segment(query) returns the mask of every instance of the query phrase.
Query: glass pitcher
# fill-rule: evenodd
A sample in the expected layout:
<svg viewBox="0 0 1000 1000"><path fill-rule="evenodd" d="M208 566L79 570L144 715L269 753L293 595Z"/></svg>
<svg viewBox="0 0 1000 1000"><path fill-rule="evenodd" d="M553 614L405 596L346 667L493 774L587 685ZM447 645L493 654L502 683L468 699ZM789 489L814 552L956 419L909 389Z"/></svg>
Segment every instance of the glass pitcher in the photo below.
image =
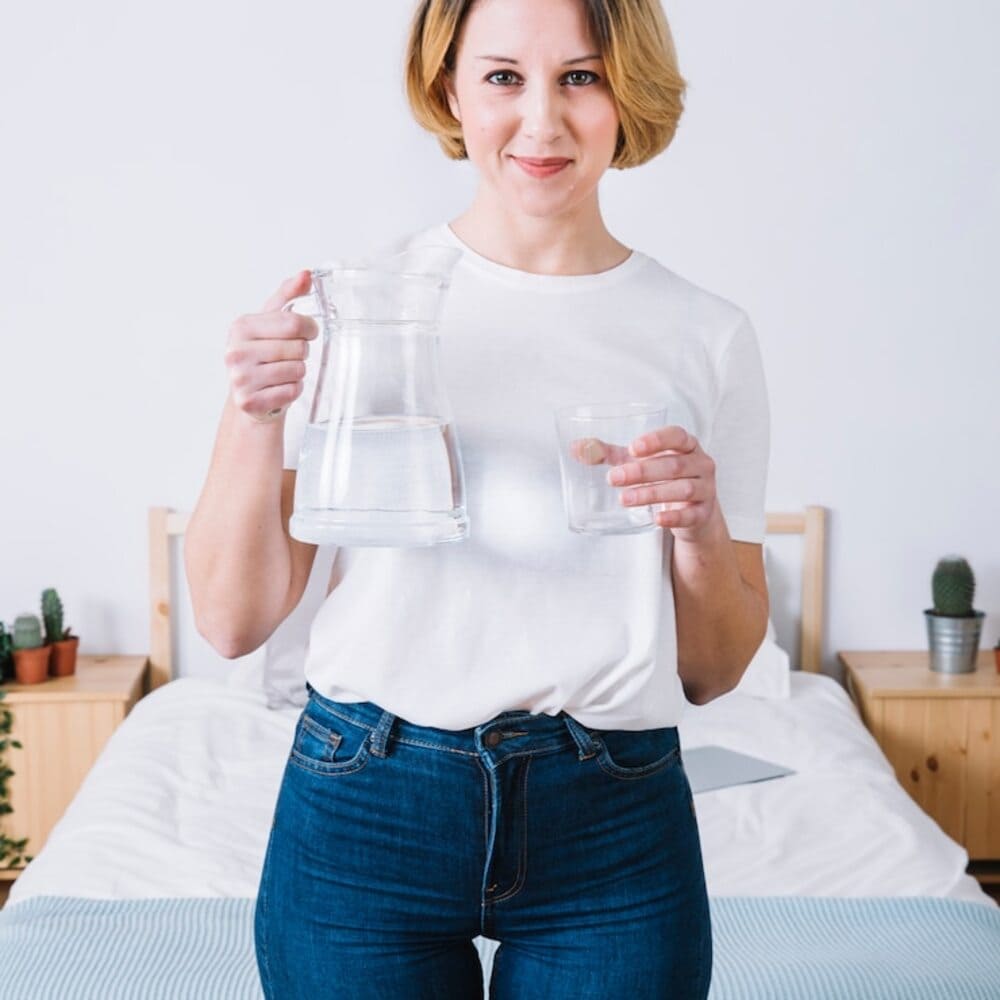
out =
<svg viewBox="0 0 1000 1000"><path fill-rule="evenodd" d="M324 545L414 547L465 539L469 528L459 444L439 365L438 319L454 266L462 254L458 248L431 246L410 249L369 264L346 264L312 270L312 292L286 303L285 310L312 299L319 308L309 312L321 325L322 351L315 389L300 452L290 533L301 541Z"/></svg>

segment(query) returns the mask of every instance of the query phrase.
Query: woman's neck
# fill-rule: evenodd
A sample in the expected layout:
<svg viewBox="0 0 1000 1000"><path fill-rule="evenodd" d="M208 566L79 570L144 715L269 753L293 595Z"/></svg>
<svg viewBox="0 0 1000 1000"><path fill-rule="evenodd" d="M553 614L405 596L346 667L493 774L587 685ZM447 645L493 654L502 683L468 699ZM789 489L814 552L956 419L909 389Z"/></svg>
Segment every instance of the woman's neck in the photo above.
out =
<svg viewBox="0 0 1000 1000"><path fill-rule="evenodd" d="M495 262L516 269L538 274L561 275L593 274L613 268L629 257L631 250L608 233L595 203L591 210L564 216L530 216L511 213L478 197L468 210L448 224L455 235L474 251Z"/></svg>

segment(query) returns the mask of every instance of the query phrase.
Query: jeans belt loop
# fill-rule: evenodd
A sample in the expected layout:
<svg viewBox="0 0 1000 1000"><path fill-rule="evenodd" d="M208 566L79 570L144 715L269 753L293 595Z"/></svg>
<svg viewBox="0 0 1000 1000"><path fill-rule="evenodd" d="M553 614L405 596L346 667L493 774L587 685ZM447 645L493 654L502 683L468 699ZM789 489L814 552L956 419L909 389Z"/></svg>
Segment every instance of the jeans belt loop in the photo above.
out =
<svg viewBox="0 0 1000 1000"><path fill-rule="evenodd" d="M595 756L598 752L597 744L589 732L581 726L579 722L566 713L563 713L564 722L572 735L579 749L578 757L582 761Z"/></svg>
<svg viewBox="0 0 1000 1000"><path fill-rule="evenodd" d="M388 742L396 716L388 710L383 710L381 717L372 735L371 749L373 754L378 757L384 758L388 756Z"/></svg>

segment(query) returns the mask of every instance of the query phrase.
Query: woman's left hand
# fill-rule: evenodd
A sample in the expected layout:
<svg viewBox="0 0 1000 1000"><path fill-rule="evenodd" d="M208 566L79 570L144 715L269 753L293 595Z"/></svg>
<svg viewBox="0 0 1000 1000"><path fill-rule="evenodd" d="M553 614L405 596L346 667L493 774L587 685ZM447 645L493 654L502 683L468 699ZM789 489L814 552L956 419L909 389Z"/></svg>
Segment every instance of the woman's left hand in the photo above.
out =
<svg viewBox="0 0 1000 1000"><path fill-rule="evenodd" d="M670 529L675 538L687 542L696 542L709 534L720 514L717 499L714 461L702 448L698 440L681 426L672 425L647 432L631 442L625 455L618 449L608 453L606 460L621 462L609 469L607 480L610 485L624 487L619 500L626 505L670 504L669 509L656 512L654 516L657 524Z"/></svg>

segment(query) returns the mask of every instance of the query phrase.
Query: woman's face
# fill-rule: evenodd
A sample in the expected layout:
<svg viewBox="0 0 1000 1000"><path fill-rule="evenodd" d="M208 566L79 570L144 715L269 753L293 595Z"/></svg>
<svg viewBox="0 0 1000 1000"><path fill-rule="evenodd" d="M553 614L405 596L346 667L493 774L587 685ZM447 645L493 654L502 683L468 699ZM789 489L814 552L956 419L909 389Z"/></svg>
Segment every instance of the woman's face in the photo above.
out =
<svg viewBox="0 0 1000 1000"><path fill-rule="evenodd" d="M461 123L468 156L483 180L511 209L533 216L561 215L592 194L614 156L620 121L595 41L591 38L581 0L476 0L465 20L458 40L454 73L447 85L451 111ZM539 166L538 160L556 160L556 168Z"/></svg>

